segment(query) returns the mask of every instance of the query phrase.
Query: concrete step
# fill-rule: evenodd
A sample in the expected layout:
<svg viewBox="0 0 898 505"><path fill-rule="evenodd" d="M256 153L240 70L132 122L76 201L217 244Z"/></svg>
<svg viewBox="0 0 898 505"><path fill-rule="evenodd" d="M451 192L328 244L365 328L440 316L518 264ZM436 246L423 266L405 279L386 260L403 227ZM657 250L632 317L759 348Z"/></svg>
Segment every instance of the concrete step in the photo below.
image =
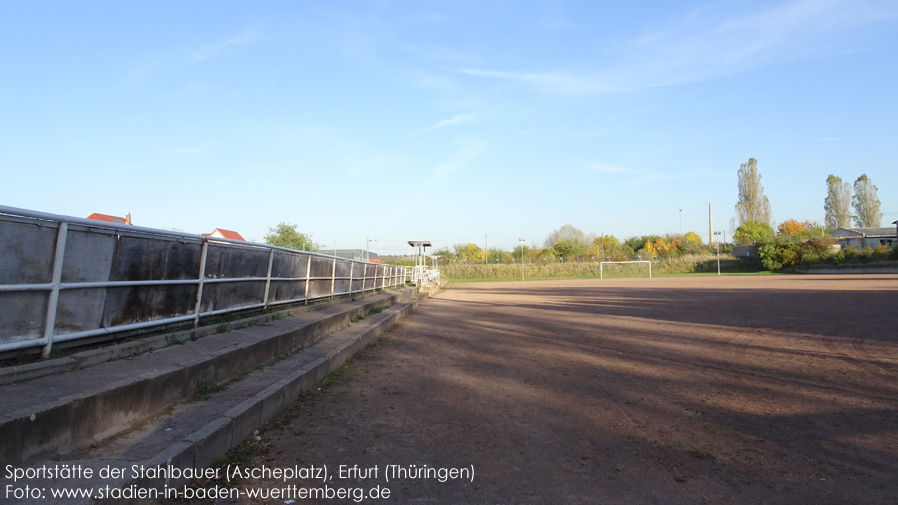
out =
<svg viewBox="0 0 898 505"><path fill-rule="evenodd" d="M350 333L358 328L352 321L378 307L396 305L408 307L414 291L409 289L372 295L361 299L323 305L312 310L293 310L288 318L286 312L271 314L253 325L189 341L190 332L166 336L168 345L139 355L72 369L71 361L97 361L96 356L68 358L61 366L67 372L45 374L48 365L40 364L40 375L28 380L8 381L0 387L0 460L7 464L26 465L47 458L73 458L122 433L135 433L135 426L153 423L160 415L202 391L254 371L253 376L266 378L266 364L277 358L292 362L296 360L323 359L341 339L322 338L347 326ZM253 383L254 381L236 381L234 391ZM29 377L34 374L28 370L16 370L18 377ZM305 347L305 351L297 355L291 353ZM192 405L181 409L187 411L197 408Z"/></svg>
<svg viewBox="0 0 898 505"><path fill-rule="evenodd" d="M79 455L41 461L28 466L31 471L66 469L79 475L54 475L50 478L26 478L13 482L4 474L0 486L12 485L17 490L30 489L31 496L6 495L4 502L20 504L61 503L71 504L154 503L176 490L180 494L197 473L213 471L210 467L214 461L245 440L275 415L294 401L302 391L309 390L324 377L413 309L415 301L397 303L381 313L371 315L299 351L269 362L227 384L224 388L201 399L183 401L158 413L141 425ZM80 490L93 496L63 498L51 496L54 490Z"/></svg>

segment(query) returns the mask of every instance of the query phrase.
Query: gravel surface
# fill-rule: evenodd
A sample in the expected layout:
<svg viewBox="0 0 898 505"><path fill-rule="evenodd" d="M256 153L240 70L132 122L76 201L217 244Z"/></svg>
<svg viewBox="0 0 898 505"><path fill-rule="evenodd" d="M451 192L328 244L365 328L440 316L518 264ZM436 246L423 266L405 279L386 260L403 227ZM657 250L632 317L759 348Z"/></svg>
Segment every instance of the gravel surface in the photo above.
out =
<svg viewBox="0 0 898 505"><path fill-rule="evenodd" d="M364 503L436 504L856 504L898 503L898 348L898 275L872 276L762 276L550 281L456 285L429 301L269 425L228 460L257 472L229 491L241 491L241 497L193 502L236 503L359 503L356 492L366 492ZM279 478L264 469L300 469L307 478ZM350 493L346 498L301 499L302 492ZM285 493L268 499L248 497L249 492ZM327 480L316 479L310 467L328 470Z"/></svg>

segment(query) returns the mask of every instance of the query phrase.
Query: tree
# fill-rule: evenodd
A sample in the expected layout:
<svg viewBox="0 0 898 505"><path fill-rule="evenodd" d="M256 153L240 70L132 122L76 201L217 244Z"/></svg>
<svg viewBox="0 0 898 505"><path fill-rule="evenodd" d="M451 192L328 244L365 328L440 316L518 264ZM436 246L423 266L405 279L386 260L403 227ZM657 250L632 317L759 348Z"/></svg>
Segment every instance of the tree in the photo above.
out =
<svg viewBox="0 0 898 505"><path fill-rule="evenodd" d="M569 224L567 224L549 234L545 240L545 248L554 247L555 244L562 241L567 241L579 244L587 245L593 240L581 230Z"/></svg>
<svg viewBox="0 0 898 505"><path fill-rule="evenodd" d="M770 223L771 209L769 201L763 192L763 187L760 181L761 177L757 170L757 161L751 157L748 162L741 165L738 174L738 202L736 206L737 219L740 226L746 222L753 221L764 223Z"/></svg>
<svg viewBox="0 0 898 505"><path fill-rule="evenodd" d="M735 232L734 241L736 245L752 245L762 241L772 239L775 235L774 231L768 224L754 221L749 221L742 224Z"/></svg>
<svg viewBox="0 0 898 505"><path fill-rule="evenodd" d="M264 240L266 244L298 250L310 251L313 252L319 249L318 245L313 242L311 238L311 234L306 234L298 232L297 225L282 222L273 228L269 228L269 232L265 235Z"/></svg>
<svg viewBox="0 0 898 505"><path fill-rule="evenodd" d="M614 235L604 235L606 236L596 238L593 243L597 250L597 256L603 259L608 259L615 261L627 260L632 253L630 249L623 246Z"/></svg>
<svg viewBox="0 0 898 505"><path fill-rule="evenodd" d="M685 234L682 239L677 241L677 249L680 254L697 254L703 251L703 242L701 238L697 233L690 231Z"/></svg>
<svg viewBox="0 0 898 505"><path fill-rule="evenodd" d="M700 236L696 233L690 231L685 234L684 239L685 242L696 246L702 246L703 242Z"/></svg>
<svg viewBox="0 0 898 505"><path fill-rule="evenodd" d="M571 240L561 240L552 245L555 252L558 257L570 258L582 254L588 248L582 243Z"/></svg>
<svg viewBox="0 0 898 505"><path fill-rule="evenodd" d="M660 237L657 235L644 235L644 236L628 238L624 243L624 246L634 253L637 253L644 248L646 243L653 242Z"/></svg>
<svg viewBox="0 0 898 505"><path fill-rule="evenodd" d="M780 224L777 228L779 234L784 236L793 237L800 235L806 231L810 223L802 223L793 219L789 219Z"/></svg>
<svg viewBox="0 0 898 505"><path fill-rule="evenodd" d="M482 261L484 258L484 251L475 244L471 243L466 244L458 244L454 246L455 252L457 259L467 261Z"/></svg>
<svg viewBox="0 0 898 505"><path fill-rule="evenodd" d="M841 178L833 175L829 175L826 180L828 190L824 206L826 214L825 219L826 226L833 228L846 228L850 226L851 216L851 187L849 183L843 182Z"/></svg>
<svg viewBox="0 0 898 505"><path fill-rule="evenodd" d="M651 253L652 256L659 255L669 255L677 251L676 243L671 241L664 237L658 237L653 241L645 243L643 249Z"/></svg>
<svg viewBox="0 0 898 505"><path fill-rule="evenodd" d="M877 227L881 226L882 215L880 211L880 201L877 194L878 189L867 176L866 174L862 174L854 183L854 195L852 200L855 212L854 218L857 226L862 227Z"/></svg>

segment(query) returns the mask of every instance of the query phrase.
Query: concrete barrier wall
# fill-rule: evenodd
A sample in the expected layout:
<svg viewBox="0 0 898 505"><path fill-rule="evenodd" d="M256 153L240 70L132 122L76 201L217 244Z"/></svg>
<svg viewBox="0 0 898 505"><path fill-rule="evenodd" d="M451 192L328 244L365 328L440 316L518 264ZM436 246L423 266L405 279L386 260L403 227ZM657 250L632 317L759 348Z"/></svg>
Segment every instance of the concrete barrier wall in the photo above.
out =
<svg viewBox="0 0 898 505"><path fill-rule="evenodd" d="M164 324L194 320L207 315L363 291L405 283L405 267L372 264L259 244L215 239L200 236L0 207L0 307L0 352L43 348L46 355L54 342L101 336L120 331L134 331Z"/></svg>

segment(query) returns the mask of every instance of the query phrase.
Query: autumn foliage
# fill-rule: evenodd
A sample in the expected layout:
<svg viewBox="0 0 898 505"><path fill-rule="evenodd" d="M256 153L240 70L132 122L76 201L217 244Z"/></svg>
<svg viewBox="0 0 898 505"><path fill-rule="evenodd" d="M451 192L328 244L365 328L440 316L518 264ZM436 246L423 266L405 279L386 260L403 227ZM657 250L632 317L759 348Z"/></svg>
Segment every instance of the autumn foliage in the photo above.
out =
<svg viewBox="0 0 898 505"><path fill-rule="evenodd" d="M808 228L812 226L810 222L806 221L803 223L793 219L789 219L781 223L777 228L777 234L785 236L794 237L806 232Z"/></svg>

